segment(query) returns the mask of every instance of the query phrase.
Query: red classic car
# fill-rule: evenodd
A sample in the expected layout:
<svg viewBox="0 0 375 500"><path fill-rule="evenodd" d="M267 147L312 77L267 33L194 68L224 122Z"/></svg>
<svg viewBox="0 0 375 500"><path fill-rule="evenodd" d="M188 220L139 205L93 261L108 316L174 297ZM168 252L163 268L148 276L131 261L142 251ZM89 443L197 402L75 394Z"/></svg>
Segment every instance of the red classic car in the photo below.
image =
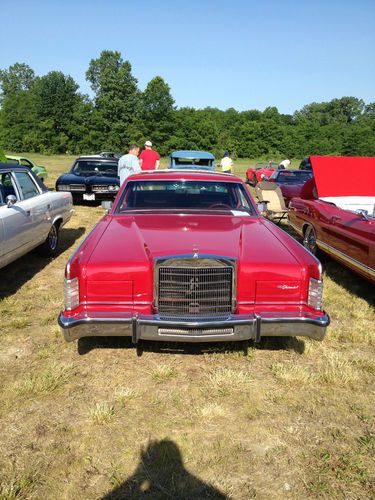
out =
<svg viewBox="0 0 375 500"><path fill-rule="evenodd" d="M288 170L277 170L272 173L270 177L264 179L270 182L275 182L279 186L283 196L286 205L288 208L290 200L294 197L299 197L304 184L308 180L312 177L312 172L307 170Z"/></svg>
<svg viewBox="0 0 375 500"><path fill-rule="evenodd" d="M260 340L260 336L303 336L322 340L330 319L322 309L322 291L321 268L319 261L290 236L271 222L261 217L243 182L231 174L181 170L158 170L153 172L142 172L128 177L108 214L104 216L72 256L66 267L64 290L65 294L65 308L58 319L67 341L87 336L131 336L135 344L140 339L194 342L207 341Z"/></svg>
<svg viewBox="0 0 375 500"><path fill-rule="evenodd" d="M260 162L256 163L254 167L249 168L246 173L246 181L250 184L254 186L258 183L262 181L263 177L268 177L278 168L278 163L271 161L266 162Z"/></svg>
<svg viewBox="0 0 375 500"><path fill-rule="evenodd" d="M314 178L307 182L302 190L299 198L293 198L289 205L289 223L303 238L303 245L315 254L320 249L369 280L375 282L375 158L355 157L328 157L310 156ZM361 179L356 181L353 177L352 172L361 172Z"/></svg>

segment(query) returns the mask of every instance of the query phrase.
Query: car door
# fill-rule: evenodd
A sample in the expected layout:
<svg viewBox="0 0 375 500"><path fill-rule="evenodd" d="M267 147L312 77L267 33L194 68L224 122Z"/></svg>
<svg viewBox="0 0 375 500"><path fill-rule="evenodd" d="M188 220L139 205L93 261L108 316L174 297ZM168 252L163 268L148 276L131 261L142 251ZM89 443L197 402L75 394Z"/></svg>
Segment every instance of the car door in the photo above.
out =
<svg viewBox="0 0 375 500"><path fill-rule="evenodd" d="M9 206L5 204L0 207L0 217L2 221L3 233L4 238L3 243L3 247L2 266L22 256L46 238L44 226L46 215L46 209L41 203L40 207L36 202L41 196L41 192L29 173L24 171L14 172L9 171L1 173L0 178L5 196L5 202L8 195L12 195L16 196L17 202Z"/></svg>

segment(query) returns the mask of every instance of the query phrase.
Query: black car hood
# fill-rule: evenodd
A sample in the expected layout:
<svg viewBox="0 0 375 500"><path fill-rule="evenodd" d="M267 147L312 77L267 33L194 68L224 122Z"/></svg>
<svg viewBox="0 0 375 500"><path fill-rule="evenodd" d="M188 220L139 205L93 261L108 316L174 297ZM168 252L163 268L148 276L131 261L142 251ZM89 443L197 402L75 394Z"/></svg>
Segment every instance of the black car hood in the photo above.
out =
<svg viewBox="0 0 375 500"><path fill-rule="evenodd" d="M90 176L79 176L72 173L68 173L63 175L62 175L57 179L56 184L80 184L91 185L95 184L106 185L119 185L119 177L117 176L94 175Z"/></svg>

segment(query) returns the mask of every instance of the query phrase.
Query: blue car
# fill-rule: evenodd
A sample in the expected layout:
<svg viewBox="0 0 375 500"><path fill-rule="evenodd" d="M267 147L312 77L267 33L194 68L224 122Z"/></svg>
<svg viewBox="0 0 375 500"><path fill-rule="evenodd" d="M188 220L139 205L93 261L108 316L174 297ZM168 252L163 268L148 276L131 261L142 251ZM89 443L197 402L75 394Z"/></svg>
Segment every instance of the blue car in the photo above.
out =
<svg viewBox="0 0 375 500"><path fill-rule="evenodd" d="M215 166L214 162L216 157L211 153L203 151L187 150L179 150L172 153L169 158L168 168L173 169L195 169L215 171Z"/></svg>
<svg viewBox="0 0 375 500"><path fill-rule="evenodd" d="M69 172L60 176L56 182L56 191L68 191L72 194L74 202L113 200L120 188L120 180L118 176L118 158L109 157L98 154L99 155L82 156L75 160L74 164Z"/></svg>

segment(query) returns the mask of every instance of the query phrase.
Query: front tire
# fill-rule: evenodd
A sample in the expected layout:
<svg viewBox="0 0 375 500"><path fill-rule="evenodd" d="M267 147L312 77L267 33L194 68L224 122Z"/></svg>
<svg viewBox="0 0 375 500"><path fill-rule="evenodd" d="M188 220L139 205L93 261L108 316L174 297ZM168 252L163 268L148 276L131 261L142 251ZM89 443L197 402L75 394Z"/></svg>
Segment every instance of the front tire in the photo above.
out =
<svg viewBox="0 0 375 500"><path fill-rule="evenodd" d="M47 237L45 241L39 248L41 254L48 257L49 256L55 256L57 253L59 238L59 225L56 223L51 226L51 227Z"/></svg>
<svg viewBox="0 0 375 500"><path fill-rule="evenodd" d="M305 229L304 233L303 242L303 246L308 250L314 255L316 256L318 252L318 250L316 232L313 226L309 225Z"/></svg>

